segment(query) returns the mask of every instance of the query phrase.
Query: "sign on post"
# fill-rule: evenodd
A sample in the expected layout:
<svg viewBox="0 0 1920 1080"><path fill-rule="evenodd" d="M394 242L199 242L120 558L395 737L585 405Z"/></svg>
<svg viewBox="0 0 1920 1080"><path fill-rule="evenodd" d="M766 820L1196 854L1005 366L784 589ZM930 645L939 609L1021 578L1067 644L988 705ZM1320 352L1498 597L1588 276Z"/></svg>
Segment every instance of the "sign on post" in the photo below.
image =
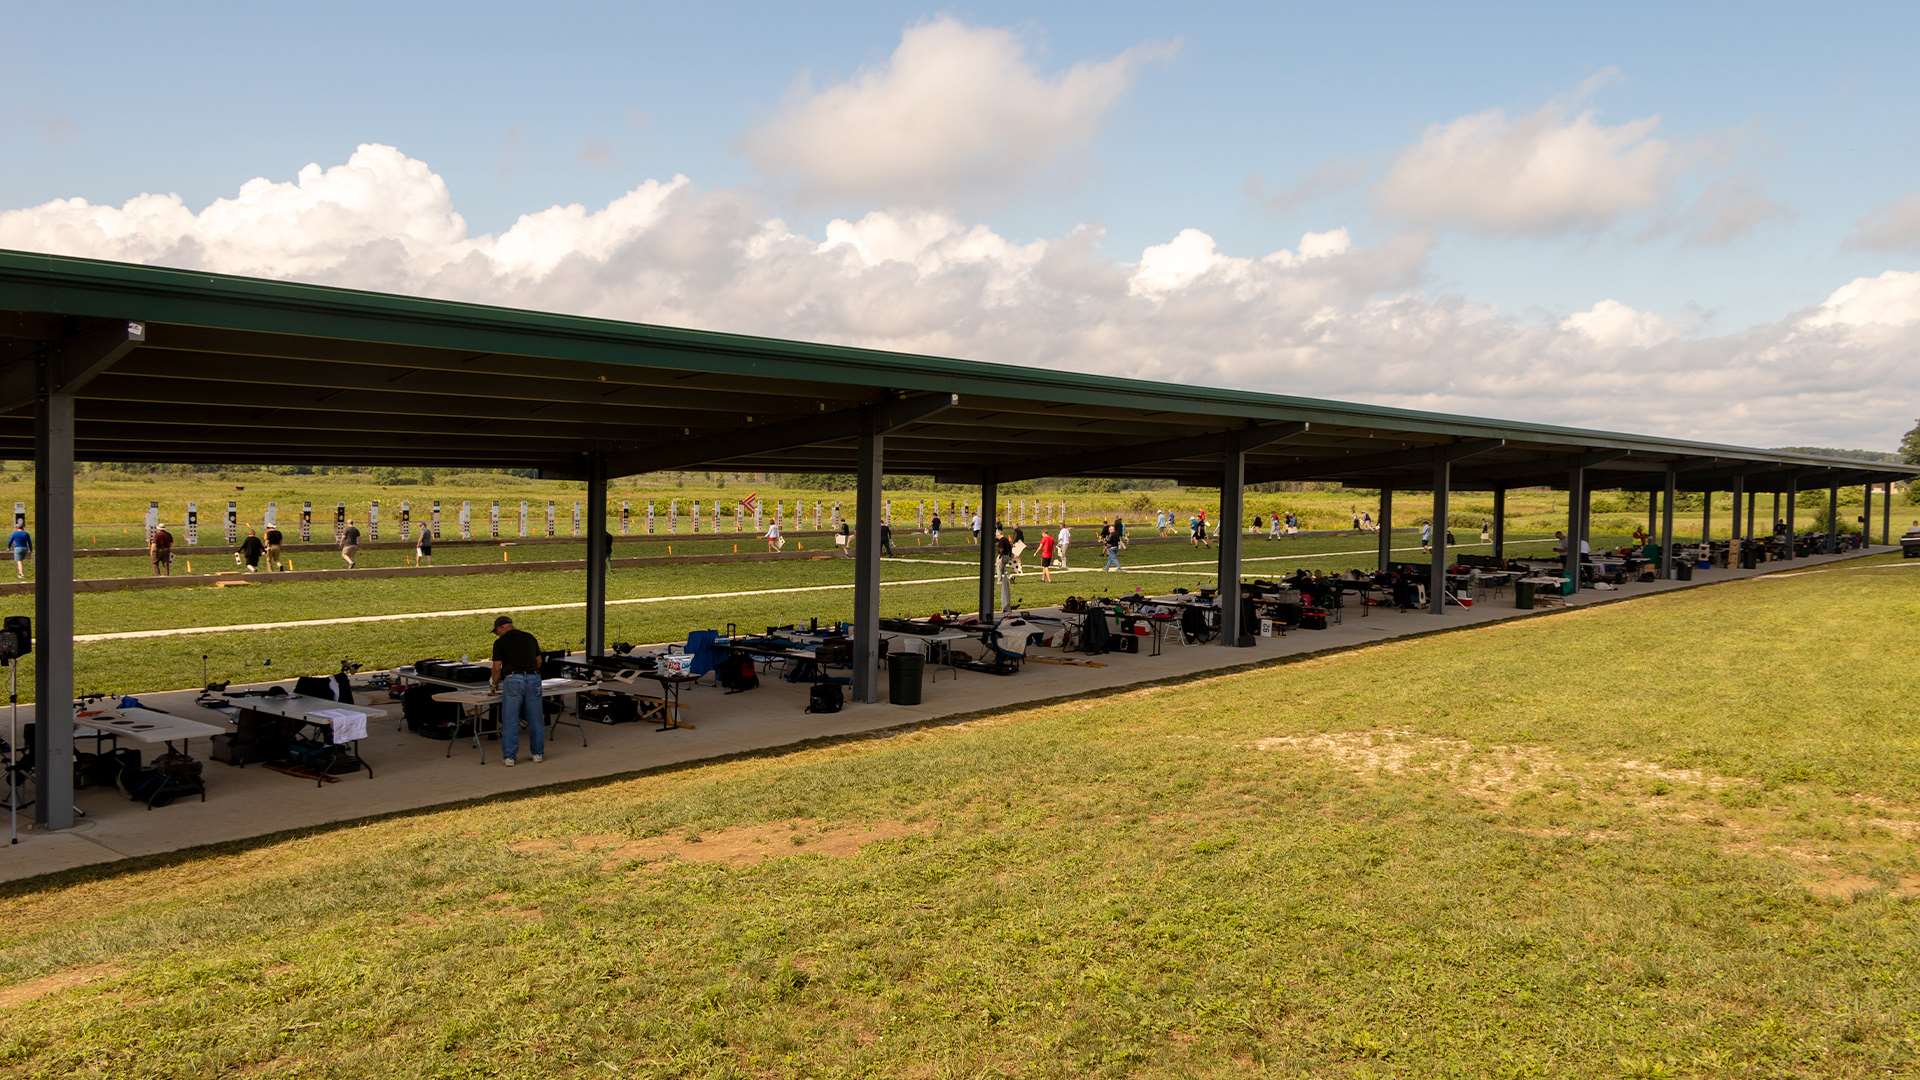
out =
<svg viewBox="0 0 1920 1080"><path fill-rule="evenodd" d="M552 539L556 536L555 525L555 503L551 499L546 502L545 534L548 539Z"/></svg>
<svg viewBox="0 0 1920 1080"><path fill-rule="evenodd" d="M436 499L431 502L431 533L433 538L438 539L441 534L441 501Z"/></svg>
<svg viewBox="0 0 1920 1080"><path fill-rule="evenodd" d="M191 501L187 503L186 542L189 547L198 545L198 516L197 503Z"/></svg>
<svg viewBox="0 0 1920 1080"><path fill-rule="evenodd" d="M469 500L462 500L458 516L458 522L461 540L471 540L471 512Z"/></svg>
<svg viewBox="0 0 1920 1080"><path fill-rule="evenodd" d="M368 518L368 542L377 542L379 535L379 500L375 499L370 502Z"/></svg>
<svg viewBox="0 0 1920 1080"><path fill-rule="evenodd" d="M528 535L528 501L523 499L518 502L518 538L525 539Z"/></svg>
<svg viewBox="0 0 1920 1080"><path fill-rule="evenodd" d="M691 521L692 519L692 533L697 534L701 531L701 503L696 499L692 504Z"/></svg>
<svg viewBox="0 0 1920 1080"><path fill-rule="evenodd" d="M346 520L346 507L344 503L337 503L334 518L334 543L337 545L341 543L343 537Z"/></svg>
<svg viewBox="0 0 1920 1080"><path fill-rule="evenodd" d="M411 527L410 500L402 500L399 516L400 532L400 538L404 543L412 540Z"/></svg>
<svg viewBox="0 0 1920 1080"><path fill-rule="evenodd" d="M499 500L491 500L489 522L490 530L490 538L495 540L499 539Z"/></svg>
<svg viewBox="0 0 1920 1080"><path fill-rule="evenodd" d="M299 521L299 534L302 544L311 542L312 512L312 501L304 501Z"/></svg>
<svg viewBox="0 0 1920 1080"><path fill-rule="evenodd" d="M581 514L581 504L577 501L572 504L571 529L571 535L577 538L580 534Z"/></svg>
<svg viewBox="0 0 1920 1080"><path fill-rule="evenodd" d="M146 516L145 524L148 543L152 542L153 535L157 530L159 522L159 505L156 499L155 501L150 501Z"/></svg>
<svg viewBox="0 0 1920 1080"><path fill-rule="evenodd" d="M224 528L225 543L230 546L237 543L237 503L230 499L227 503Z"/></svg>

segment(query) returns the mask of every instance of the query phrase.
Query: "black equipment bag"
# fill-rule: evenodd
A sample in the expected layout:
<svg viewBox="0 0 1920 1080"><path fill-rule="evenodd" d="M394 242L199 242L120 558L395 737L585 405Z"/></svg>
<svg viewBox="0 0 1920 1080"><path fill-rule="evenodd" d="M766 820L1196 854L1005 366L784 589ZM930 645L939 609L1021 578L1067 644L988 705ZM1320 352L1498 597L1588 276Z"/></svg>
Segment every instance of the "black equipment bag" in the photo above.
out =
<svg viewBox="0 0 1920 1080"><path fill-rule="evenodd" d="M1328 626L1328 613L1325 609L1309 608L1303 611L1299 625L1301 629L1316 630L1326 630Z"/></svg>
<svg viewBox="0 0 1920 1080"><path fill-rule="evenodd" d="M717 664L714 670L717 683L729 693L757 689L759 684L756 667L751 656L744 654L730 654Z"/></svg>
<svg viewBox="0 0 1920 1080"><path fill-rule="evenodd" d="M123 773L138 771L141 767L141 754L137 748L119 748L113 750L96 753L77 752L75 756L75 784L76 788L93 787L119 787Z"/></svg>
<svg viewBox="0 0 1920 1080"><path fill-rule="evenodd" d="M361 765L346 747L306 738L298 738L288 744L288 758L291 764L327 775L341 775L360 771Z"/></svg>
<svg viewBox="0 0 1920 1080"><path fill-rule="evenodd" d="M607 724L636 722L638 718L637 704L631 696L600 691L589 691L578 694L578 715L581 720Z"/></svg>
<svg viewBox="0 0 1920 1080"><path fill-rule="evenodd" d="M1109 651L1109 642L1113 637L1106 608L1094 607L1086 609L1080 644L1082 652L1092 654L1103 653Z"/></svg>
<svg viewBox="0 0 1920 1080"><path fill-rule="evenodd" d="M809 688L809 703L804 711L810 713L835 713L841 711L844 705L844 694L840 685L833 683L816 683Z"/></svg>
<svg viewBox="0 0 1920 1080"><path fill-rule="evenodd" d="M448 740L471 736L472 729L465 719L464 710L456 703L433 701L433 695L441 691L436 686L414 685L405 690L402 699L403 718L409 731L431 739Z"/></svg>

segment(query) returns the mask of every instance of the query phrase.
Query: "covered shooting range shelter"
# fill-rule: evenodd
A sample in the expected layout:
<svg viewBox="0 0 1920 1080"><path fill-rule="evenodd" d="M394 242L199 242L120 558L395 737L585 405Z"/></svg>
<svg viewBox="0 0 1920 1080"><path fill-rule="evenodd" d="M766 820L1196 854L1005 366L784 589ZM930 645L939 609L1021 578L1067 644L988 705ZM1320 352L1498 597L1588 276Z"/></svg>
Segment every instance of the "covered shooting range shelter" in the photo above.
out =
<svg viewBox="0 0 1920 1080"><path fill-rule="evenodd" d="M1279 481L1329 481L1381 491L1380 562L1388 561L1393 491L1432 491L1436 500L1431 610L1444 614L1448 492L1491 489L1499 511L1507 488L1547 486L1571 492L1568 536L1582 537L1593 489L1647 491L1659 501L1663 559L1670 570L1675 493L1729 491L1749 504L1733 525L1751 535L1756 493L1785 493L1789 521L1798 489L1883 484L1881 543L1889 542L1891 486L1913 468L1696 442L700 331L12 251L0 251L0 450L35 460L37 701L72 700L74 461L532 468L588 484L586 651L603 653L608 478L678 468L857 474L853 700L877 701L881 485L887 471L975 485L988 512L979 550L981 615L994 611L991 519L999 484L1046 477L1165 479L1220 489L1221 642L1242 644L1239 568L1244 486ZM44 827L71 825L71 772L45 769L34 813ZM43 709L33 748L41 763L71 760L72 719Z"/></svg>

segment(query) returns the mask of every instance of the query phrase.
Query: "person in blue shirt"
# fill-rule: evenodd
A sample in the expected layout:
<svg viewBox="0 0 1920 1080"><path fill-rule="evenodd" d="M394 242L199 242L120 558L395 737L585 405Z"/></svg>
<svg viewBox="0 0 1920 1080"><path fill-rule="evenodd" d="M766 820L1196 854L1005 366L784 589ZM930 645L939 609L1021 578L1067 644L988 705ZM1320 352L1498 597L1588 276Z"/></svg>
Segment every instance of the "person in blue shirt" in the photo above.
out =
<svg viewBox="0 0 1920 1080"><path fill-rule="evenodd" d="M21 525L11 532L8 542L16 567L17 577L24 581L24 562L32 554L33 546L30 534Z"/></svg>

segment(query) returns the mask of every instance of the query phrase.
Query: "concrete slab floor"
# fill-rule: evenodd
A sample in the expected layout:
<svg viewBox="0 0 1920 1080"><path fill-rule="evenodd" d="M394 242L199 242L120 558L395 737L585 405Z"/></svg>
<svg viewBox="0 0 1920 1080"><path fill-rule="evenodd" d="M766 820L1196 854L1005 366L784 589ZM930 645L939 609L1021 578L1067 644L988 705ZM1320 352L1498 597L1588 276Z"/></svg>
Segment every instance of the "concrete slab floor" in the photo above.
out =
<svg viewBox="0 0 1920 1080"><path fill-rule="evenodd" d="M1262 638L1246 649L1167 644L1162 655L1107 654L1101 668L1032 663L1010 678L968 671L926 683L920 707L852 703L839 714L805 714L807 687L766 677L757 691L729 695L708 685L688 689L683 698L691 729L656 731L654 724L586 725L585 740L570 726L549 735L546 762L501 766L496 742L487 745L486 764L470 742L436 742L400 731L399 705L392 702L390 723L372 723L361 749L376 775L352 774L324 786L257 766L238 768L206 762L207 798L149 810L113 789L91 788L77 792L77 806L87 815L73 829L43 832L22 828L20 844L0 848L0 881L15 881L63 870L485 797L796 745L812 740L855 735L1459 628L1548 613L1516 610L1509 592L1442 616L1378 609L1363 617L1356 608L1325 631L1296 631L1284 637ZM1583 591L1569 601L1573 608L1758 577L1899 549L1875 546L1861 552L1805 558L1756 570L1698 570L1693 580L1629 585L1617 591ZM223 715L194 706L192 691L141 695L148 704L169 712L224 723ZM205 760L207 744L196 740L190 752Z"/></svg>

